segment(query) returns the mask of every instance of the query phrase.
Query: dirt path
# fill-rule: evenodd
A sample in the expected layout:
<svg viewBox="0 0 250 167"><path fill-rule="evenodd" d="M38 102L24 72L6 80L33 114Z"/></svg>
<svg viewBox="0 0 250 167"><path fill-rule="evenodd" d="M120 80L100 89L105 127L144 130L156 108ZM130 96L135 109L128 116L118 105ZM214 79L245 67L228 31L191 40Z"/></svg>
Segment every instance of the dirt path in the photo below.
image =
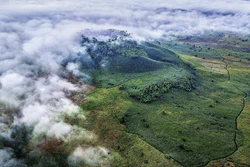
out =
<svg viewBox="0 0 250 167"><path fill-rule="evenodd" d="M235 151L228 155L217 160L222 159L222 161L221 166L224 167L225 161L226 158L235 153L238 149L239 148L237 142L238 125L238 119L241 114L245 108L246 102L246 100L248 96L247 92L246 92L242 90L236 85L232 83L231 82L231 77L230 72L228 68L230 64L228 63L227 59L226 59L215 50L216 54L220 56L222 59L222 61L225 65L225 70L227 71L228 77L228 82L234 86L240 93L241 91L243 95L242 102L242 107L240 111L236 117L235 118L235 130L234 137ZM240 61L234 61L230 60L230 63L238 62Z"/></svg>

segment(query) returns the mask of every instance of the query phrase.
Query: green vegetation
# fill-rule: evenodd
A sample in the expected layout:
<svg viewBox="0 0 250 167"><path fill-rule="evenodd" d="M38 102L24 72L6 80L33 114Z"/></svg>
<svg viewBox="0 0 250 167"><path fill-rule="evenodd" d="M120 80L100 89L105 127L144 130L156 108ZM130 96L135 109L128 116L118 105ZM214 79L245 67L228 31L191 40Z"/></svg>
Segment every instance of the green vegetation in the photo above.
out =
<svg viewBox="0 0 250 167"><path fill-rule="evenodd" d="M242 101L242 112L239 116L237 120L237 140L238 150L231 155L223 159L220 159L212 162L207 165L208 167L217 166L223 163L227 165L241 167L249 166L250 162L250 154L249 156L250 142L249 140L250 136L250 129L248 125L250 117L249 115L250 113L250 107L248 98L243 98ZM241 91L242 97L247 96L245 95L249 96L249 90L250 86L248 80L250 73L250 66L249 62L246 62L240 61L236 58L231 56L225 56L229 65L228 69L230 73L231 77L231 81L230 82L236 86L239 91Z"/></svg>
<svg viewBox="0 0 250 167"><path fill-rule="evenodd" d="M106 88L120 85L120 89L124 89L133 97L137 99L141 102L150 102L158 99L163 94L167 92L172 88L178 88L183 90L190 91L195 88L197 84L193 70L181 61L181 59L173 52L165 48L149 43L145 43L141 45L138 44L134 41L119 41L119 44L111 42L98 41L95 39L89 41L87 37L82 44L87 46L92 41L97 46L93 49L89 47L88 52L95 63L97 68L93 74L93 84L98 87L102 87Z"/></svg>
<svg viewBox="0 0 250 167"><path fill-rule="evenodd" d="M216 48L207 40L198 45L200 39L185 39L181 42L170 42L162 41L155 44L145 43L137 47L122 49L114 55L100 59L100 64L105 61L107 66L100 65L93 74L94 85L98 87L89 93L87 100L82 106L83 110L88 113L88 125L84 127L94 131L99 135L96 143L111 150L112 158L112 166L177 166L181 165L186 166L218 166L224 163L232 166L234 165L243 167L250 163L249 158L250 145L248 140L249 136L249 128L246 124L249 120L249 103L243 101L243 96L249 95L249 82L250 68L249 57L245 51L230 50L228 46L223 47L220 45ZM139 52L142 56L135 56Z"/></svg>
<svg viewBox="0 0 250 167"><path fill-rule="evenodd" d="M227 80L227 74L218 74L212 73L200 65L203 71L197 71L198 77L201 81L201 85L196 88L196 90L189 92L174 89L166 94L160 99L153 103L148 104L134 103L127 112L126 123L128 132L137 134L146 141L162 152L169 155L185 166L200 166L204 165L211 160L217 157L221 157L231 153L235 150L234 137L235 127L234 120L241 108L241 93L230 84ZM182 56L188 59L188 56ZM196 58L197 61L201 59Z"/></svg>
<svg viewBox="0 0 250 167"><path fill-rule="evenodd" d="M182 62L178 56L173 52L165 48L155 45L151 43L146 42L143 46L143 48L147 54L149 58L153 59L153 60L165 62L174 63L176 65L180 64Z"/></svg>
<svg viewBox="0 0 250 167"><path fill-rule="evenodd" d="M158 99L162 94L167 93L170 89L174 88L178 88L184 90L189 91L193 90L196 86L197 85L196 80L193 75L182 69L175 68L171 67L170 67L163 70L149 73L147 77L143 77L132 79L125 83L120 87L120 89L124 89L128 91L128 92L131 97L135 97L137 99L141 102L150 102Z"/></svg>
<svg viewBox="0 0 250 167"><path fill-rule="evenodd" d="M102 145L111 150L111 154L113 157L112 166L118 166L116 167L125 166L147 166L151 167L158 166L181 166L172 159L167 159L164 154L163 154L153 147L141 139L136 135L130 134L125 132L125 126L122 124L124 120L123 117L129 108L133 103L125 91L121 91L117 88L101 89L99 88L92 91L88 96L88 101L81 106L88 114L89 121L90 125L89 128L94 131L99 135L97 144Z"/></svg>

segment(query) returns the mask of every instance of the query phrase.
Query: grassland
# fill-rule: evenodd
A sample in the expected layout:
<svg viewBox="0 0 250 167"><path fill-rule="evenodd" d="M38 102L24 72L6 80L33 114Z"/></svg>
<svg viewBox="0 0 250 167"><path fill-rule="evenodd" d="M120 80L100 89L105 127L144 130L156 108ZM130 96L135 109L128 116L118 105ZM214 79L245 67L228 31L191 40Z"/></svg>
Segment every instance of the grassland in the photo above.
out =
<svg viewBox="0 0 250 167"><path fill-rule="evenodd" d="M120 90L116 87L107 89L99 88L91 92L88 96L88 101L81 106L88 114L89 121L90 123L89 128L97 133L99 137L97 144L104 146L110 150L113 157L112 166L118 166L116 167L125 166L165 166L181 166L175 162L171 159L167 159L164 154L159 151L143 140L136 135L125 132L125 127L122 123L123 121L123 117L132 104L133 102L126 92Z"/></svg>
<svg viewBox="0 0 250 167"><path fill-rule="evenodd" d="M194 63L196 59L197 69L200 69L197 74L201 82L199 86L194 91L190 92L174 89L166 94L159 100L150 104L144 104L136 103L128 110L126 119L127 130L140 136L146 141L164 153L172 157L185 166L201 166L209 161L218 157L232 153L236 149L234 141L235 127L235 118L238 114L241 108L241 93L228 82L226 72L223 63L217 71L222 71L218 74L203 65L203 59L190 57ZM189 59L189 56L181 55L185 59Z"/></svg>
<svg viewBox="0 0 250 167"><path fill-rule="evenodd" d="M236 152L229 156L212 162L207 165L208 167L217 166L223 163L228 166L246 167L250 166L250 153L249 155L250 144L249 140L250 136L250 130L248 125L250 118L249 116L250 112L249 100L248 99L249 93L249 89L250 87L248 79L250 74L250 64L245 61L240 61L236 58L231 56L225 56L227 63L229 64L228 69L229 72L231 77L230 82L237 87L238 90L241 91L242 95L242 111L238 118L237 119L237 131L236 138L238 148Z"/></svg>
<svg viewBox="0 0 250 167"><path fill-rule="evenodd" d="M224 49L221 44L217 46L206 41L200 45L198 40L171 43L163 41L159 44L146 44L142 47L148 56L137 57L119 56L112 59L113 63L106 70L99 68L94 75L97 88L88 94L87 101L81 106L88 114L89 122L87 127L99 136L96 144L109 148L113 156L112 166L206 166L219 166L223 164L234 166L249 166L249 154L250 150L248 121L250 120L248 99L243 97L249 94L250 83L248 78L250 77L249 56L246 52L239 50L230 50L227 43ZM195 77L196 87L188 91L177 86L169 87L168 91L160 92L154 100L146 101L141 101L134 97L143 90L165 79L169 81L178 80L178 76L190 76ZM138 66L132 65L134 60ZM167 54L172 55L166 60ZM175 86L179 82L172 82Z"/></svg>

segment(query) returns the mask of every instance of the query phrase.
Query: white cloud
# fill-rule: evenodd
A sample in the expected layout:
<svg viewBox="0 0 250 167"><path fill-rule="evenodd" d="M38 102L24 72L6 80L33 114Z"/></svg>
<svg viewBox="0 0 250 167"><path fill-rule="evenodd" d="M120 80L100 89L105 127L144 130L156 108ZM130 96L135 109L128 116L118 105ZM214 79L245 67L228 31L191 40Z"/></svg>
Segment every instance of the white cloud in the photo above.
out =
<svg viewBox="0 0 250 167"><path fill-rule="evenodd" d="M54 136L59 139L65 139L69 132L71 131L72 127L70 125L63 122L61 122L53 124L51 128L49 129L48 134L49 137L54 137Z"/></svg>
<svg viewBox="0 0 250 167"><path fill-rule="evenodd" d="M202 2L197 0L182 0L178 1L170 0L171 1L158 0L153 2L148 0L144 1L140 0L124 2L125 1L102 1L98 0L92 1L78 1L74 0L70 1L57 1L28 1L31 3L24 3L24 1L10 1L3 3L0 8L3 14L12 20L14 16L18 15L17 19L23 18L23 21L33 20L29 24L29 26L38 27L38 23L34 20L38 19L44 22L39 28L43 27L42 31L36 28L38 34L42 32L52 32L53 28L64 30L67 30L62 33L69 32L75 32L79 30L88 28L97 30L111 28L123 30L127 30L132 33L133 33L136 39L144 39L149 37L156 38L164 34L172 34L197 33L205 30L226 31L230 30L245 33L250 29L248 21L250 17L249 14L250 2L241 0L236 1L226 0L217 0L213 1L203 0ZM232 20L231 23L227 21Z"/></svg>
<svg viewBox="0 0 250 167"><path fill-rule="evenodd" d="M10 133L8 128L12 120L14 120L13 125L21 123L34 127L33 134L35 136L42 134L49 137L53 137L64 140L66 142L73 142L71 138L79 138L89 140L95 138L93 133L79 127L78 133L75 132L77 128L63 122L64 116L67 115L79 114L79 119L84 121L86 118L80 108L69 99L72 92L77 91L84 91L85 86L79 87L71 83L64 78L66 74L66 69L61 66L62 62L70 57L75 57L79 51L84 55L86 51L80 45L77 36L81 29L74 24L68 24L68 20L60 20L54 24L54 20L42 16L38 19L34 18L27 19L28 15L24 16L19 20L9 20L10 13L8 11L6 17L0 17L0 81L0 105L4 104L10 106L10 110L14 107L16 112L9 112L6 114L0 113L0 131L1 135L5 136ZM10 2L6 2L6 6L12 6ZM15 15L15 13L14 7L12 11ZM24 13L31 11L25 10ZM22 19L26 20L24 23Z"/></svg>
<svg viewBox="0 0 250 167"><path fill-rule="evenodd" d="M23 76L17 73L13 72L8 72L10 73L4 73L0 78L1 89L0 90L0 101L8 105L12 105L15 107L20 104L21 101L19 100L21 96L25 94L27 90L25 86L29 84L29 79L25 80L27 79Z"/></svg>
<svg viewBox="0 0 250 167"><path fill-rule="evenodd" d="M83 163L87 164L88 165L94 166L99 165L103 165L108 163L108 159L110 158L108 154L108 152L105 148L101 147L91 147L87 148L77 147L69 158L68 157L69 164L73 164L74 166L78 166Z"/></svg>
<svg viewBox="0 0 250 167"><path fill-rule="evenodd" d="M49 115L47 114L47 110L46 106L38 104L38 103L33 104L35 105L29 105L25 107L22 111L23 116L22 118L22 122L24 122L28 124L29 125L33 125L39 122L43 117Z"/></svg>

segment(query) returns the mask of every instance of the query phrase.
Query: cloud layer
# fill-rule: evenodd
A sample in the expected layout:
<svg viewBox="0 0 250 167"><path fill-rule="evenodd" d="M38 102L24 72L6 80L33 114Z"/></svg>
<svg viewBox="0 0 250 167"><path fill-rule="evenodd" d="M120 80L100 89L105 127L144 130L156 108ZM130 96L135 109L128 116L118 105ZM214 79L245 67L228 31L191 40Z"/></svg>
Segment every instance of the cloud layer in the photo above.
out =
<svg viewBox="0 0 250 167"><path fill-rule="evenodd" d="M71 28L76 30L77 28L84 29L88 28L97 30L104 29L112 29L127 30L135 35L133 36L140 39L151 38L157 38L163 35L184 35L197 33L201 33L207 30L220 31L232 31L242 33L248 33L250 28L250 14L249 10L250 6L250 2L241 0L236 1L222 0L209 1L207 0L200 1L196 0L187 1L187 0L174 1L172 0L168 1L158 0L154 2L148 0L144 1L141 0L125 2L117 0L117 1L78 1L62 1L28 1L28 3L24 3L24 1L7 1L1 5L0 10L2 13L1 17L5 20L17 20L25 23L29 20L48 20L53 25L62 25L71 26Z"/></svg>
<svg viewBox="0 0 250 167"><path fill-rule="evenodd" d="M63 115L76 115L84 121L86 119L82 110L68 98L73 91L85 91L87 87L71 83L66 79L69 72L88 80L90 76L79 70L82 62L74 60L89 59L84 47L80 47L80 34L92 37L105 39L112 34L108 33L107 29L127 30L135 40L143 40L161 38L169 38L174 36L199 34L208 31L229 31L237 33L249 34L250 28L250 2L241 0L236 1L222 0L209 1L187 0L174 1L156 0L158 1L138 0L125 2L120 0L112 1L105 1L95 0L91 1L41 0L8 0L0 2L0 118L0 133L2 138L13 140L11 128L23 124L34 129L31 132L32 136L43 134L48 138L54 138L64 141L70 141L74 138L89 141L97 138L94 134L82 128L65 123ZM78 146L70 156L69 161L77 161L81 155L80 161L88 164L105 162L100 157L107 157L107 150L101 147L90 147L83 148ZM0 148L0 167L10 163L24 163L13 159L15 150L8 148ZM66 68L61 66L68 60Z"/></svg>

